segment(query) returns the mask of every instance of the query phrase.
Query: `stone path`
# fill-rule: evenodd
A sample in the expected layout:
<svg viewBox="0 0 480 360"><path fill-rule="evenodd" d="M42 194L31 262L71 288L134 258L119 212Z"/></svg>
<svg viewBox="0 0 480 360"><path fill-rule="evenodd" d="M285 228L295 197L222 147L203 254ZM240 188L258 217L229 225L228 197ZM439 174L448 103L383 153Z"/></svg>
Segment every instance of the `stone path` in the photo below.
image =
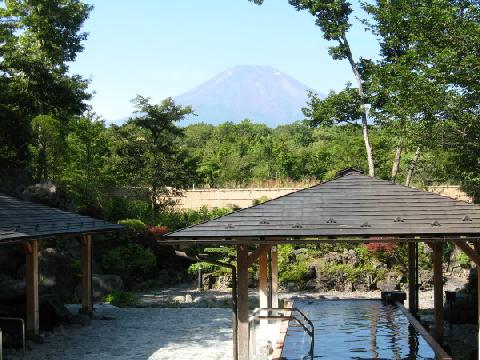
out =
<svg viewBox="0 0 480 360"><path fill-rule="evenodd" d="M90 327L73 329L69 329L46 338L45 343L41 345L35 345L34 350L27 355L26 360L58 360L63 359L92 360L103 359L134 360L185 360L189 359L210 360L227 360L232 358L231 351L232 347L231 336L231 312L227 309L186 309L160 308L150 309L132 308L126 309L102 307L98 312L102 315L113 316L115 320L94 320Z"/></svg>

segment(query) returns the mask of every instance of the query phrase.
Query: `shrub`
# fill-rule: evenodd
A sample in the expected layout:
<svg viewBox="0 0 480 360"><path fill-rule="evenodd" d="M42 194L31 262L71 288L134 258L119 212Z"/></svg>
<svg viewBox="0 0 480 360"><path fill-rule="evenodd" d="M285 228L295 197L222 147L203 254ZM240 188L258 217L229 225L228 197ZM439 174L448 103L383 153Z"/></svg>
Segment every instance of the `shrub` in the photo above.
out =
<svg viewBox="0 0 480 360"><path fill-rule="evenodd" d="M191 264L188 269L188 274L193 277L196 277L198 273L198 269L201 268L203 273L216 273L219 269L219 267L215 265L205 262L197 262L192 264Z"/></svg>
<svg viewBox="0 0 480 360"><path fill-rule="evenodd" d="M460 253L457 253L455 258L462 268L470 268L471 264L470 258L464 253L462 252L458 252Z"/></svg>
<svg viewBox="0 0 480 360"><path fill-rule="evenodd" d="M113 292L107 295L104 300L105 302L118 307L130 307L135 306L137 305L139 301L137 295L131 292L124 291L120 291L118 292Z"/></svg>
<svg viewBox="0 0 480 360"><path fill-rule="evenodd" d="M126 219L118 221L118 223L124 226L126 231L131 233L135 235L139 235L143 234L146 230L146 226L141 220L135 219Z"/></svg>
<svg viewBox="0 0 480 360"><path fill-rule="evenodd" d="M111 273L120 275L128 287L133 286L138 282L149 276L156 265L156 257L152 251L138 244L130 244L110 249L102 258L102 266Z"/></svg>

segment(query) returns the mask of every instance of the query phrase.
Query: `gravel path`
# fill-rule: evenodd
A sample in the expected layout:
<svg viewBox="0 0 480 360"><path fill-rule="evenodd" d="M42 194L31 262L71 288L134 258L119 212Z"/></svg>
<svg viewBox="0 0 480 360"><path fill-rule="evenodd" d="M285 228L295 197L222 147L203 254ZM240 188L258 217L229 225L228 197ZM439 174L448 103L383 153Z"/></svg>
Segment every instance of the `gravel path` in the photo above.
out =
<svg viewBox="0 0 480 360"><path fill-rule="evenodd" d="M98 311L101 315L113 316L115 320L93 320L90 327L83 328L69 329L46 338L45 344L35 345L34 350L27 355L26 360L56 360L65 359L92 360L103 359L134 360L178 360L197 359L202 360L231 359L231 312L227 309L146 309L132 308L128 309L112 308L103 308Z"/></svg>

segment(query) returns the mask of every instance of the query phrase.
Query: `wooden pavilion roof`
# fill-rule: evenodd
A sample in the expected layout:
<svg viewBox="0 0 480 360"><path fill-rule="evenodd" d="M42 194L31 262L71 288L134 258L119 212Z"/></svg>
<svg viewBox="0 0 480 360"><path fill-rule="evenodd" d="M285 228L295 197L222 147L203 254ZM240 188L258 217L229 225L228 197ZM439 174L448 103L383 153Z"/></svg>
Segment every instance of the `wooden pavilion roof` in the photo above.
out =
<svg viewBox="0 0 480 360"><path fill-rule="evenodd" d="M119 230L123 228L121 225L115 224L70 212L27 201L23 201L12 197L0 194L0 245L2 244L27 240L60 236L65 235L73 235L86 234Z"/></svg>
<svg viewBox="0 0 480 360"><path fill-rule="evenodd" d="M164 242L173 244L204 243L223 244L285 242L315 242L320 240L337 241L359 241L363 242L401 240L451 240L466 237L470 240L480 240L480 206L475 205L428 192L391 183L391 182L367 176L354 169L348 169L335 179L244 209L201 224L185 228L168 234Z"/></svg>

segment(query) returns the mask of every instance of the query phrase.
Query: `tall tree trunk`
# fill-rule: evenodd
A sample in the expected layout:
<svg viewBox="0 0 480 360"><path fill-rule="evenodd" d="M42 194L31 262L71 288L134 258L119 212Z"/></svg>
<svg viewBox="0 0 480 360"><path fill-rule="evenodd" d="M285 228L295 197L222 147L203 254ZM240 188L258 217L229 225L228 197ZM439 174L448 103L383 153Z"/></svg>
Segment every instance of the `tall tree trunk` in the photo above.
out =
<svg viewBox="0 0 480 360"><path fill-rule="evenodd" d="M399 170L400 163L402 152L403 149L401 144L398 144L396 149L395 156L392 167L391 178L391 182L395 183L396 177Z"/></svg>
<svg viewBox="0 0 480 360"><path fill-rule="evenodd" d="M367 110L365 104L365 95L363 87L363 84L359 70L355 61L354 61L348 41L345 36L338 42L347 49L346 54L348 60L350 64L356 80L358 88L358 92L360 100L360 104L362 116L361 120L362 122L362 128L363 138L365 145L369 170L369 176L375 176L375 167L372 146L369 139L368 120Z"/></svg>
<svg viewBox="0 0 480 360"><path fill-rule="evenodd" d="M409 186L415 169L417 163L419 158L421 149L420 146L417 146L416 152L413 160L411 164L410 165L407 175L405 186Z"/></svg>

